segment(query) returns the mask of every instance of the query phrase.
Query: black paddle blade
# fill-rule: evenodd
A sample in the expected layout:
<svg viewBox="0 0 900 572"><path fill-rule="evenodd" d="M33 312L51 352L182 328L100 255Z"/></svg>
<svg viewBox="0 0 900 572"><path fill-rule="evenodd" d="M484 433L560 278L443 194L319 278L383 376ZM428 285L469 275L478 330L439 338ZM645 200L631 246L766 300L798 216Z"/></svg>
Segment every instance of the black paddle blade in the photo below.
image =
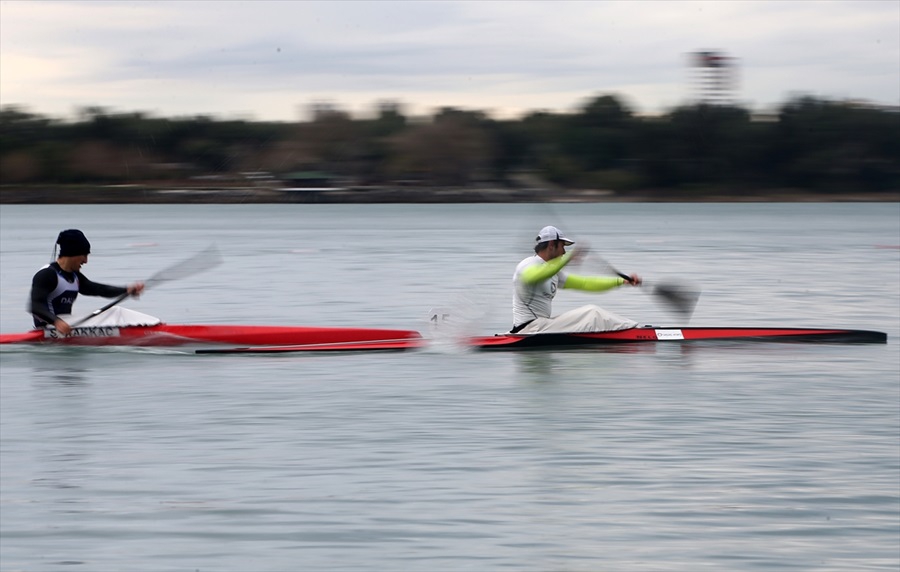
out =
<svg viewBox="0 0 900 572"><path fill-rule="evenodd" d="M662 301L671 309L686 318L690 318L699 299L701 292L698 287L682 283L664 283L653 285L652 294L656 296Z"/></svg>

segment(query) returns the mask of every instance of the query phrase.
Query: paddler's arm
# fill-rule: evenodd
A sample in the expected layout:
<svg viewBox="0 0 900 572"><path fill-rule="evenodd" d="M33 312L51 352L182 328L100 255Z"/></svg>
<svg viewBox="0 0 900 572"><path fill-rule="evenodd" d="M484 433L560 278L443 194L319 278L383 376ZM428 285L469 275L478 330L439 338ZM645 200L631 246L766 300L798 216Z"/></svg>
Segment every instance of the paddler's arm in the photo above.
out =
<svg viewBox="0 0 900 572"><path fill-rule="evenodd" d="M574 289L597 292L609 290L625 284L634 286L638 286L642 284L642 279L636 274L632 274L629 278L624 275L616 277L606 277L584 276L569 274L561 287L567 289Z"/></svg>
<svg viewBox="0 0 900 572"><path fill-rule="evenodd" d="M126 287L114 286L93 282L88 279L79 272L79 293L91 296L96 296L108 298L118 297L126 293L136 297L143 291L145 285L141 282L137 282Z"/></svg>
<svg viewBox="0 0 900 572"><path fill-rule="evenodd" d="M561 288L596 292L607 291L618 287L628 282L621 277L606 277L584 276L569 274Z"/></svg>
<svg viewBox="0 0 900 572"><path fill-rule="evenodd" d="M521 274L521 278L522 282L530 286L551 278L563 269L572 259L575 253L573 250L563 255L540 264L535 264L524 269Z"/></svg>

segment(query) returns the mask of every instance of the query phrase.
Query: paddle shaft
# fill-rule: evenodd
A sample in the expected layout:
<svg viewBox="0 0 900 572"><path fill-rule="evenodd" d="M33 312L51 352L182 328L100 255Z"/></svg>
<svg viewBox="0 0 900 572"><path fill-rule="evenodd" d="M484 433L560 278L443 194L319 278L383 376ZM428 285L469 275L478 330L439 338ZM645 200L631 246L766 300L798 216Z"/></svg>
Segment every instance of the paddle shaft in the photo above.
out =
<svg viewBox="0 0 900 572"><path fill-rule="evenodd" d="M109 303L100 308L95 310L86 316L70 324L69 323L70 328L76 327L86 322L96 316L104 312L117 305L129 297L131 294L127 292L119 296Z"/></svg>
<svg viewBox="0 0 900 572"><path fill-rule="evenodd" d="M612 272L630 284L634 284L634 281L631 276L629 276L619 271L609 264L608 262L604 261L605 264L607 264L611 272Z"/></svg>
<svg viewBox="0 0 900 572"><path fill-rule="evenodd" d="M188 277L213 268L221 264L222 258L214 244L191 257L159 271L144 282L144 289L165 282ZM107 304L70 325L70 327L76 327L117 305L129 297L131 293L127 292L122 294Z"/></svg>

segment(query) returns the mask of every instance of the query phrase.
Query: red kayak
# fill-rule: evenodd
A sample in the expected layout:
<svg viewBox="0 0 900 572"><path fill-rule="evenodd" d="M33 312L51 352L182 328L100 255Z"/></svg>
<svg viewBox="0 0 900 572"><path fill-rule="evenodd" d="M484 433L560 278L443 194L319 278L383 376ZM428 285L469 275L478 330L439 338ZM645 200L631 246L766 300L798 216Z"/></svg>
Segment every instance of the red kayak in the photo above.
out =
<svg viewBox="0 0 900 572"><path fill-rule="evenodd" d="M516 351L621 346L627 344L687 342L706 341L744 342L845 343L857 344L866 343L885 344L888 336L882 332L863 330L803 328L740 328L706 327L661 328L646 326L611 332L581 333L502 334L492 336L465 338L461 345L481 351ZM428 341L420 338L412 338L366 342L308 344L199 349L196 353L284 353L317 351L404 350L427 347Z"/></svg>
<svg viewBox="0 0 900 572"><path fill-rule="evenodd" d="M194 350L198 354L263 354L309 352L336 352L379 351L402 351L420 348L427 346L427 341L418 336L418 332L411 332L415 337L391 339L381 339L369 341L358 341L297 344L278 346L215 347Z"/></svg>
<svg viewBox="0 0 900 572"><path fill-rule="evenodd" d="M764 328L742 327L737 328L715 327L665 327L643 326L623 330L606 332L577 333L500 334L492 336L471 338L467 340L468 345L479 350L495 351L599 346L628 343L669 343L676 342L709 341L835 343L873 343L882 344L887 342L887 334L880 332L867 330L804 328Z"/></svg>
<svg viewBox="0 0 900 572"><path fill-rule="evenodd" d="M165 347L208 344L236 346L297 346L342 344L346 350L358 343L370 345L359 349L375 349L370 347L373 342L411 342L422 339L417 331L405 330L364 328L231 325L181 325L160 323L152 325L75 327L70 335L61 338L55 330L36 330L15 334L0 334L0 344L58 344L80 346L142 346Z"/></svg>
<svg viewBox="0 0 900 572"><path fill-rule="evenodd" d="M267 353L407 350L425 347L428 343L416 330L329 327L305 327L230 325L176 325L161 323L153 325L78 327L68 337L61 337L53 330L35 330L18 334L0 334L0 344L55 344L85 346L143 346L166 347L192 345L208 345L212 347L196 349L196 353ZM477 350L502 351L579 348L641 343L669 343L706 341L885 344L888 336L883 332L849 329L800 328L653 327L644 326L617 331L581 333L502 334L464 339L464 345Z"/></svg>

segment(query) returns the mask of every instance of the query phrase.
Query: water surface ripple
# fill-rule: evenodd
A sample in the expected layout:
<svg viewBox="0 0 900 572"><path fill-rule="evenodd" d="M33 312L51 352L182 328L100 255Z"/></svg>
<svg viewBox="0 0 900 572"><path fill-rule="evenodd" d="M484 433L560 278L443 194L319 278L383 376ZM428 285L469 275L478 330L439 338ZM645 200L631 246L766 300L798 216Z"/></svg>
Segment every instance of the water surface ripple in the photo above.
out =
<svg viewBox="0 0 900 572"><path fill-rule="evenodd" d="M302 324L413 328L430 336L427 312L438 305L466 317L473 334L508 329L511 270L529 251L531 235L545 223L557 224L627 271L653 278L691 277L705 288L692 325L850 327L888 332L888 345L705 344L508 354L468 354L446 343L412 353L240 356L146 349L4 348L0 356L0 571L19 571L471 571L896 571L900 566L900 216L900 204L520 205L308 205L4 206L0 212L0 331L26 330L24 304L31 276L50 254L53 238L64 227L81 227L94 244L87 276L116 284L144 277L215 242L226 260L216 271L154 288L128 306L174 323ZM623 289L599 296L562 291L556 300L557 312L592 301L646 324L681 325L639 290ZM81 297L82 312L102 305Z"/></svg>

